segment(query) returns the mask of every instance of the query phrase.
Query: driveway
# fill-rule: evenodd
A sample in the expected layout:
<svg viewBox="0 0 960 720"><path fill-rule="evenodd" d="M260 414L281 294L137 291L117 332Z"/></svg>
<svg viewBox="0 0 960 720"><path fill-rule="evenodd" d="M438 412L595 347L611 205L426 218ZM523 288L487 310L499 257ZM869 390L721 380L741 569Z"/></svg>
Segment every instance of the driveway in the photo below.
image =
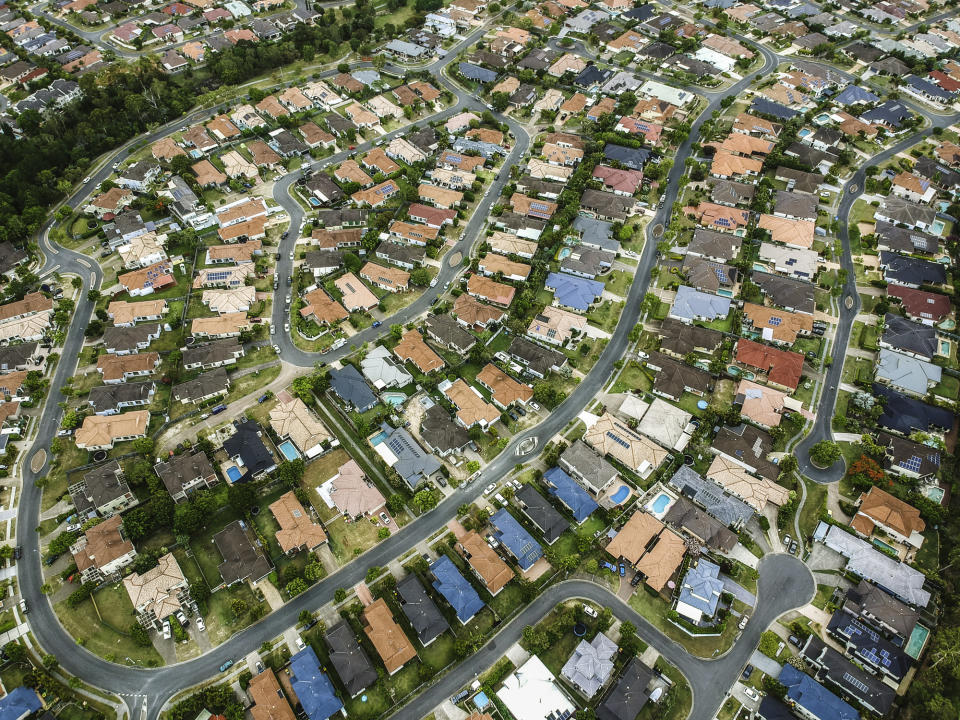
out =
<svg viewBox="0 0 960 720"><path fill-rule="evenodd" d="M724 590L730 593L737 599L753 608L756 604L756 596L727 576L722 574L721 579L724 584Z"/></svg>

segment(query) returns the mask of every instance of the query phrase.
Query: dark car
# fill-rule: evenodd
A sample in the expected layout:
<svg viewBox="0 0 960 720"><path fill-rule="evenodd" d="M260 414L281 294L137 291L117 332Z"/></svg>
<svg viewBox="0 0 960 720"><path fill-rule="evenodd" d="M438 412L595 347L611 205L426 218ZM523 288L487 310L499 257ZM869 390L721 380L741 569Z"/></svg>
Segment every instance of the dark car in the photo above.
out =
<svg viewBox="0 0 960 720"><path fill-rule="evenodd" d="M21 558L22 554L22 546L17 545L14 551L14 558L15 560L19 560Z"/></svg>
<svg viewBox="0 0 960 720"><path fill-rule="evenodd" d="M754 665L748 664L745 668L742 674L743 680L748 680L751 676L754 670Z"/></svg>
<svg viewBox="0 0 960 720"><path fill-rule="evenodd" d="M641 573L637 572L632 579L630 583L632 587L638 586L642 579Z"/></svg>
<svg viewBox="0 0 960 720"><path fill-rule="evenodd" d="M233 664L233 660L227 660L227 661L223 663L220 667L220 672L224 672L230 668Z"/></svg>
<svg viewBox="0 0 960 720"><path fill-rule="evenodd" d="M790 549L790 553L794 555L797 555L798 549L798 545L797 541L793 540L791 544Z"/></svg>
<svg viewBox="0 0 960 720"><path fill-rule="evenodd" d="M801 647L802 645L801 641L798 637L794 635L790 635L788 639L789 642L797 647Z"/></svg>
<svg viewBox="0 0 960 720"><path fill-rule="evenodd" d="M621 577L625 577L626 571L626 567L625 563L621 562L620 564L619 562L619 573Z"/></svg>
<svg viewBox="0 0 960 720"><path fill-rule="evenodd" d="M381 326L382 324L382 322L378 320L373 322L372 327L376 328Z"/></svg>

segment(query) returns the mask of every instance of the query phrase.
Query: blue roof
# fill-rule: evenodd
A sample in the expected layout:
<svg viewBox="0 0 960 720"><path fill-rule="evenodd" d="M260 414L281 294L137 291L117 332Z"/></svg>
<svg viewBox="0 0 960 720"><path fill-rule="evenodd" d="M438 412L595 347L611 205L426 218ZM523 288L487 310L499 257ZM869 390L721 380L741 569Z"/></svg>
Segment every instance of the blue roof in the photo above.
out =
<svg viewBox="0 0 960 720"><path fill-rule="evenodd" d="M690 321L697 319L705 319L710 322L715 319L724 318L729 314L732 299L700 291L688 286L682 285L677 288L674 301L670 310L670 316L679 319Z"/></svg>
<svg viewBox="0 0 960 720"><path fill-rule="evenodd" d="M779 682L787 687L787 698L805 710L811 716L820 720L857 720L860 716L854 708L821 685L808 675L798 670L789 664L784 664L779 677Z"/></svg>
<svg viewBox="0 0 960 720"><path fill-rule="evenodd" d="M716 611L720 594L724 589L724 583L719 578L720 566L701 557L696 566L690 568L684 578L679 601L699 610L709 617L713 617Z"/></svg>
<svg viewBox="0 0 960 720"><path fill-rule="evenodd" d="M563 273L550 272L545 282L545 287L554 289L554 297L560 305L584 312L588 310L592 303L601 297L605 286L602 282Z"/></svg>
<svg viewBox="0 0 960 720"><path fill-rule="evenodd" d="M543 549L537 542L506 509L501 509L490 518L491 525L496 529L495 536L498 541L502 543L515 558L522 569L527 570L538 560L543 556Z"/></svg>
<svg viewBox="0 0 960 720"><path fill-rule="evenodd" d="M487 69L469 62L459 62L459 70L462 75L467 78L473 80L483 83L487 83L494 82L497 78L497 73L492 70Z"/></svg>
<svg viewBox="0 0 960 720"><path fill-rule="evenodd" d="M42 709L43 705L36 691L31 688L20 686L11 691L0 700L0 720L18 720Z"/></svg>
<svg viewBox="0 0 960 720"><path fill-rule="evenodd" d="M910 112L905 105L898 101L889 100L867 111L859 116L861 120L872 124L878 122L883 122L895 128L899 128L905 119L910 118Z"/></svg>
<svg viewBox="0 0 960 720"><path fill-rule="evenodd" d="M656 15L656 6L652 3L648 3L633 8L623 13L624 17L643 22L651 18Z"/></svg>
<svg viewBox="0 0 960 720"><path fill-rule="evenodd" d="M435 579L433 586L447 601L454 609L460 622L464 624L480 611L485 605L472 585L463 577L449 557L442 554L430 567Z"/></svg>
<svg viewBox="0 0 960 720"><path fill-rule="evenodd" d="M320 663L312 647L308 647L293 656L290 661L291 685L304 711L310 720L326 720L343 708L343 703L336 695L330 679L320 668Z"/></svg>
<svg viewBox="0 0 960 720"><path fill-rule="evenodd" d="M552 467L544 475L544 479L549 485L548 492L558 498L571 512L578 523L583 522L598 506L588 492L581 487L578 483L559 467Z"/></svg>
<svg viewBox="0 0 960 720"><path fill-rule="evenodd" d="M782 120L788 120L798 115L798 112L779 103L756 96L752 99L751 111L769 115Z"/></svg>
<svg viewBox="0 0 960 720"><path fill-rule="evenodd" d="M929 81L914 75L909 75L904 78L908 86L926 95L949 102L953 100L954 94Z"/></svg>
<svg viewBox="0 0 960 720"><path fill-rule="evenodd" d="M362 412L371 408L377 403L377 398L354 365L347 364L341 369L334 369L329 372L331 387L339 397Z"/></svg>
<svg viewBox="0 0 960 720"><path fill-rule="evenodd" d="M843 90L835 99L838 104L845 105L860 103L868 103L879 102L881 98L869 91L856 85L850 85Z"/></svg>
<svg viewBox="0 0 960 720"><path fill-rule="evenodd" d="M931 427L947 430L953 426L953 414L950 410L928 404L920 400L909 397L878 383L874 383L872 387L873 395L879 399L882 395L885 401L884 411L878 420L880 426L908 435L916 430L927 432Z"/></svg>

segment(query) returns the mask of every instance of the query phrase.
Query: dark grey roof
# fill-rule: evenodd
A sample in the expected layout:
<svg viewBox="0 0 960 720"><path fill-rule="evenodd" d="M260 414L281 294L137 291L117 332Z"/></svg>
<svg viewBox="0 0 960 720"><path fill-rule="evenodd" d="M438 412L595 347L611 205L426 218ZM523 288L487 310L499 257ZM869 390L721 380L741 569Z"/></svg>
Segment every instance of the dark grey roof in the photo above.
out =
<svg viewBox="0 0 960 720"><path fill-rule="evenodd" d="M749 204L752 202L756 191L756 186L752 184L723 179L710 180L714 184L711 193L711 199L713 202L730 205Z"/></svg>
<svg viewBox="0 0 960 720"><path fill-rule="evenodd" d="M739 527L751 518L754 510L744 502L725 492L723 488L701 476L688 466L682 465L669 481L669 484L684 496L694 501L703 507L705 511L725 525Z"/></svg>
<svg viewBox="0 0 960 720"><path fill-rule="evenodd" d="M435 130L430 125L405 136L409 142L422 151L428 154L436 149L438 142Z"/></svg>
<svg viewBox="0 0 960 720"><path fill-rule="evenodd" d="M505 211L498 216L494 216L492 220L494 224L510 230L522 230L527 229L542 232L546 225L545 221L509 211Z"/></svg>
<svg viewBox="0 0 960 720"><path fill-rule="evenodd" d="M182 364L187 367L200 363L207 365L223 362L228 359L236 356L242 349L236 338L225 338L204 344L187 347L182 352Z"/></svg>
<svg viewBox="0 0 960 720"><path fill-rule="evenodd" d="M542 70L553 64L560 55L557 51L541 48L537 48L532 51L521 60L518 65L521 69Z"/></svg>
<svg viewBox="0 0 960 720"><path fill-rule="evenodd" d="M636 717L649 699L647 688L655 674L652 670L641 662L638 658L634 657L628 663L619 679L603 701L596 709L597 720L623 720Z"/></svg>
<svg viewBox="0 0 960 720"><path fill-rule="evenodd" d="M759 286L764 294L770 299L773 304L781 307L811 314L815 312L815 289L812 284L795 279L766 273L754 272L751 276L751 281Z"/></svg>
<svg viewBox="0 0 960 720"><path fill-rule="evenodd" d="M173 496L183 491L183 486L199 479L216 481L216 473L206 454L200 451L194 451L172 456L168 461L159 463L153 468L169 493Z"/></svg>
<svg viewBox="0 0 960 720"><path fill-rule="evenodd" d="M677 361L659 352L651 352L647 365L653 363L660 369L654 382L653 390L672 398L680 398L687 387L706 393L712 389L713 379L710 373Z"/></svg>
<svg viewBox="0 0 960 720"><path fill-rule="evenodd" d="M824 177L821 173L808 172L783 166L779 166L776 171L775 177L788 182L793 181L793 185L792 189L803 192L815 193L824 181Z"/></svg>
<svg viewBox="0 0 960 720"><path fill-rule="evenodd" d="M884 221L877 221L873 233L878 239L880 245L899 253L909 254L918 253L927 253L932 254L938 251L941 240L937 237L921 231L898 226Z"/></svg>
<svg viewBox="0 0 960 720"><path fill-rule="evenodd" d="M651 159L652 153L648 148L635 148L617 145L608 143L604 148L604 156L607 160L617 162L629 169L642 170L645 164Z"/></svg>
<svg viewBox="0 0 960 720"><path fill-rule="evenodd" d="M916 159L913 169L916 173L930 180L934 183L945 189L955 189L960 183L960 173L947 167L941 163L930 157L924 156Z"/></svg>
<svg viewBox="0 0 960 720"><path fill-rule="evenodd" d="M346 135L351 129L355 131L359 128L349 119L334 112L332 112L323 117L330 130L334 135L341 136Z"/></svg>
<svg viewBox="0 0 960 720"><path fill-rule="evenodd" d="M709 549L724 552L728 552L736 546L739 540L738 536L718 520L698 508L684 497L679 497L671 506L664 518L665 521L702 540Z"/></svg>
<svg viewBox="0 0 960 720"><path fill-rule="evenodd" d="M366 383L357 369L353 365L347 364L341 369L331 369L330 374L331 388L341 399L361 412L368 410L377 404L377 397Z"/></svg>
<svg viewBox="0 0 960 720"><path fill-rule="evenodd" d="M441 405L435 404L424 413L419 432L420 436L428 446L441 453L461 450L471 442L467 430L455 422L448 412Z"/></svg>
<svg viewBox="0 0 960 720"><path fill-rule="evenodd" d="M795 191L789 192L782 190L776 190L774 213L783 215L812 220L817 219L818 196L808 193Z"/></svg>
<svg viewBox="0 0 960 720"><path fill-rule="evenodd" d="M425 248L420 246L403 244L390 241L383 241L376 249L375 254L380 258L397 265L418 265L424 262L426 252Z"/></svg>
<svg viewBox="0 0 960 720"><path fill-rule="evenodd" d="M910 110L899 101L889 100L863 113L859 117L862 121L874 124L879 123L891 126L895 129L899 129L904 121L910 117ZM894 63L894 68L901 66L904 70L890 73L894 75L902 75L906 70L906 66L895 58L889 57L880 62L871 64L872 68L881 64L890 62Z"/></svg>
<svg viewBox="0 0 960 720"><path fill-rule="evenodd" d="M860 41L856 41L840 49L855 59L867 62L872 62L877 60L884 54L882 50L874 46Z"/></svg>
<svg viewBox="0 0 960 720"><path fill-rule="evenodd" d="M87 471L83 476L84 489L70 494L77 510L82 513L91 510L97 510L130 493L130 488L126 481L120 465L115 459Z"/></svg>
<svg viewBox="0 0 960 720"><path fill-rule="evenodd" d="M415 574L410 574L397 583L396 589L401 601L401 609L415 631L421 644L427 645L442 633L449 629L449 625L427 593Z"/></svg>
<svg viewBox="0 0 960 720"><path fill-rule="evenodd" d="M723 332L694 325L688 325L672 318L666 318L663 322L660 330L657 334L662 337L661 348L680 356L685 356L691 352L705 349L709 352L714 351L723 340Z"/></svg>
<svg viewBox="0 0 960 720"><path fill-rule="evenodd" d="M828 633L846 643L847 651L861 663L874 668L899 682L903 679L913 664L913 659L887 639L875 632L862 621L841 608L834 613L828 626Z"/></svg>
<svg viewBox="0 0 960 720"><path fill-rule="evenodd" d="M34 355L38 345L37 341L14 345L0 346L0 371L5 372L14 370L25 365Z"/></svg>
<svg viewBox="0 0 960 720"><path fill-rule="evenodd" d="M330 661L345 688L352 698L377 681L378 675L369 658L359 644L354 633L346 621L341 621L328 630L323 638L330 649L329 655Z"/></svg>
<svg viewBox="0 0 960 720"><path fill-rule="evenodd" d="M873 395L884 402L884 412L877 421L880 426L901 434L908 435L917 430L926 432L932 428L946 431L954 426L954 416L951 411L906 396L878 383L873 383L872 388Z"/></svg>
<svg viewBox="0 0 960 720"><path fill-rule="evenodd" d="M245 472L240 480L248 480L264 472L271 472L276 466L276 461L263 439L263 432L260 425L252 419L244 422L234 421L235 433L223 443L224 451L231 457L239 457L243 462Z"/></svg>
<svg viewBox="0 0 960 720"><path fill-rule="evenodd" d="M716 450L750 467L754 468L757 474L767 479L775 481L779 474L778 466L766 459L767 455L773 451L773 440L768 433L751 425L742 424L734 427L723 426L713 440L712 447Z"/></svg>
<svg viewBox="0 0 960 720"><path fill-rule="evenodd" d="M886 467L895 471L899 469L907 470L921 477L926 477L934 475L939 471L941 463L941 454L939 449L910 440L883 432L878 432L877 443L886 449L885 463Z"/></svg>
<svg viewBox="0 0 960 720"><path fill-rule="evenodd" d="M709 257L720 258L726 261L734 260L739 253L743 239L730 233L725 233L705 228L699 227L694 230L694 235L687 248L688 253L693 253Z"/></svg>
<svg viewBox="0 0 960 720"><path fill-rule="evenodd" d="M889 251L880 251L880 265L885 269L884 276L886 280L906 285L914 285L918 286L928 284L941 285L946 282L946 271L942 264L905 256Z"/></svg>
<svg viewBox="0 0 960 720"><path fill-rule="evenodd" d="M341 250L320 250L308 251L304 257L303 266L312 270L324 270L330 272L343 266L344 253Z"/></svg>
<svg viewBox="0 0 960 720"><path fill-rule="evenodd" d="M719 263L700 257L689 255L684 260L682 270L686 278L686 284L698 290L715 293L718 289L731 287L738 282L739 271L736 267L723 263Z"/></svg>
<svg viewBox="0 0 960 720"><path fill-rule="evenodd" d="M528 483L523 486L514 496L520 503L521 508L525 515L539 528L548 544L552 543L559 538L570 525L568 521L555 509L546 497L536 490L533 485Z"/></svg>
<svg viewBox="0 0 960 720"><path fill-rule="evenodd" d="M226 393L229 388L229 379L226 371L222 366L209 372L203 373L197 377L173 387L171 393L173 399L180 402L194 402L215 393Z"/></svg>
<svg viewBox="0 0 960 720"><path fill-rule="evenodd" d="M88 396L88 401L97 414L118 410L126 404L146 404L154 387L153 381L137 383L115 383L92 388Z"/></svg>
<svg viewBox="0 0 960 720"><path fill-rule="evenodd" d="M523 175L517 182L517 189L525 194L533 196L548 196L558 197L565 187L565 183L535 178L529 175Z"/></svg>
<svg viewBox="0 0 960 720"><path fill-rule="evenodd" d="M647 57L655 59L663 60L674 55L677 52L675 47L665 42L655 41L647 45L640 50L638 54Z"/></svg>
<svg viewBox="0 0 960 720"><path fill-rule="evenodd" d="M799 114L797 111L778 103L759 96L754 96L751 103L750 112L771 116L780 120L788 120Z"/></svg>
<svg viewBox="0 0 960 720"><path fill-rule="evenodd" d="M889 312L884 319L884 331L880 341L894 349L902 350L929 358L933 357L937 352L938 345L937 332L934 327L915 322Z"/></svg>
<svg viewBox="0 0 960 720"><path fill-rule="evenodd" d="M10 241L0 242L0 273L8 273L16 266L28 259L29 256L27 252L19 247L15 246Z"/></svg>
<svg viewBox="0 0 960 720"><path fill-rule="evenodd" d="M801 653L808 663L818 670L814 676L818 681L847 698L851 698L880 715L885 715L891 708L896 696L896 691L876 677L864 671L836 650L825 644L816 634L810 634Z"/></svg>
<svg viewBox="0 0 960 720"><path fill-rule="evenodd" d="M320 172L314 174L310 179L306 181L305 186L311 193L319 194L326 198L328 202L335 203L342 199L344 195L342 189L325 173Z"/></svg>
<svg viewBox="0 0 960 720"><path fill-rule="evenodd" d="M137 350L142 344L150 342L150 336L160 334L160 324L143 324L134 326L110 326L104 329L103 343L106 348L120 352Z"/></svg>
<svg viewBox="0 0 960 720"><path fill-rule="evenodd" d="M587 188L580 199L580 207L603 217L624 221L636 204L636 200L632 197L625 197L614 193Z"/></svg>
<svg viewBox="0 0 960 720"><path fill-rule="evenodd" d="M786 148L783 154L794 157L800 162L812 169L817 167L822 163L826 162L831 164L837 161L837 153L833 152L819 150L799 142L794 142Z"/></svg>
<svg viewBox="0 0 960 720"><path fill-rule="evenodd" d="M468 352L473 345L477 342L476 338L462 327L448 314L428 316L425 323L429 334L433 335L444 345L455 349L462 354Z"/></svg>
<svg viewBox="0 0 960 720"><path fill-rule="evenodd" d="M902 602L867 580L861 580L857 586L848 590L843 606L845 610L861 618L884 632L889 628L902 638L908 639L919 619L919 612ZM892 436L880 433L891 439L899 439Z"/></svg>
<svg viewBox="0 0 960 720"><path fill-rule="evenodd" d="M581 482L586 484L596 495L616 478L618 471L610 463L582 441L578 439L559 456L559 465L565 470Z"/></svg>
<svg viewBox="0 0 960 720"><path fill-rule="evenodd" d="M224 560L218 568L224 582L228 585L249 579L255 583L271 572L271 565L262 552L253 544L243 521L236 520L214 535L213 539Z"/></svg>
<svg viewBox="0 0 960 720"><path fill-rule="evenodd" d="M369 212L367 209L341 208L335 209L319 210L317 214L318 223L324 227L328 228L334 228L341 227L345 225L366 225Z"/></svg>
<svg viewBox="0 0 960 720"><path fill-rule="evenodd" d="M508 355L518 359L530 369L541 376L546 376L552 369L563 367L566 362L566 355L554 349L548 348L521 337L514 337L507 351Z"/></svg>

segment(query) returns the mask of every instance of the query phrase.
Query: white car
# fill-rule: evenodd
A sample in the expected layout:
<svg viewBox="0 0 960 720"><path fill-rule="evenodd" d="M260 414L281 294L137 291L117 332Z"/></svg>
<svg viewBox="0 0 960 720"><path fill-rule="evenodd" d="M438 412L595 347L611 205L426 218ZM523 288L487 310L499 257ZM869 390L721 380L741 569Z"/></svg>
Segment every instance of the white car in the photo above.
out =
<svg viewBox="0 0 960 720"><path fill-rule="evenodd" d="M507 502L503 496L499 492L494 495L494 500L502 506L506 508Z"/></svg>
<svg viewBox="0 0 960 720"><path fill-rule="evenodd" d="M205 624L203 619L200 615L196 619L196 626L198 630L203 631L205 630Z"/></svg>
<svg viewBox="0 0 960 720"><path fill-rule="evenodd" d="M182 610L176 612L176 619L180 622L181 626L186 627L190 624Z"/></svg>
<svg viewBox="0 0 960 720"><path fill-rule="evenodd" d="M649 354L645 352L641 351L637 351L637 357L641 359L649 359Z"/></svg>
<svg viewBox="0 0 960 720"><path fill-rule="evenodd" d="M379 515L380 520L382 521L384 525L389 525L391 520L389 515L385 512L380 512Z"/></svg>
<svg viewBox="0 0 960 720"><path fill-rule="evenodd" d="M273 348L278 355L280 354L281 350L279 346L280 345L273 345Z"/></svg>
<svg viewBox="0 0 960 720"><path fill-rule="evenodd" d="M495 492L497 487L495 483L491 483L485 488L484 493L484 494L489 496L490 495Z"/></svg>
<svg viewBox="0 0 960 720"><path fill-rule="evenodd" d="M759 692L755 689L749 686L744 688L744 695L749 698L755 701L759 700L760 698Z"/></svg>
<svg viewBox="0 0 960 720"><path fill-rule="evenodd" d="M588 605L584 605L584 614L592 618L597 619L598 615L597 611L592 607Z"/></svg>
<svg viewBox="0 0 960 720"><path fill-rule="evenodd" d="M83 183L86 184L90 182L92 178L92 176L88 176L84 178Z"/></svg>
<svg viewBox="0 0 960 720"><path fill-rule="evenodd" d="M290 327L289 323L285 323L284 328L286 332L288 332L290 331Z"/></svg>
<svg viewBox="0 0 960 720"><path fill-rule="evenodd" d="M536 403L531 401L528 404L531 410L538 411L542 408Z"/></svg>
<svg viewBox="0 0 960 720"><path fill-rule="evenodd" d="M162 632L163 634L163 638L167 640L171 639L172 635L171 627L169 621L170 620L164 620Z"/></svg>
<svg viewBox="0 0 960 720"><path fill-rule="evenodd" d="M296 638L296 645L299 651L305 649L305 644L301 636L298 635Z"/></svg>
<svg viewBox="0 0 960 720"><path fill-rule="evenodd" d="M294 259L294 251L291 251L289 254L289 258L292 262Z"/></svg>
<svg viewBox="0 0 960 720"><path fill-rule="evenodd" d="M275 335L276 331L276 327L272 325L271 324L270 333L271 335Z"/></svg>

